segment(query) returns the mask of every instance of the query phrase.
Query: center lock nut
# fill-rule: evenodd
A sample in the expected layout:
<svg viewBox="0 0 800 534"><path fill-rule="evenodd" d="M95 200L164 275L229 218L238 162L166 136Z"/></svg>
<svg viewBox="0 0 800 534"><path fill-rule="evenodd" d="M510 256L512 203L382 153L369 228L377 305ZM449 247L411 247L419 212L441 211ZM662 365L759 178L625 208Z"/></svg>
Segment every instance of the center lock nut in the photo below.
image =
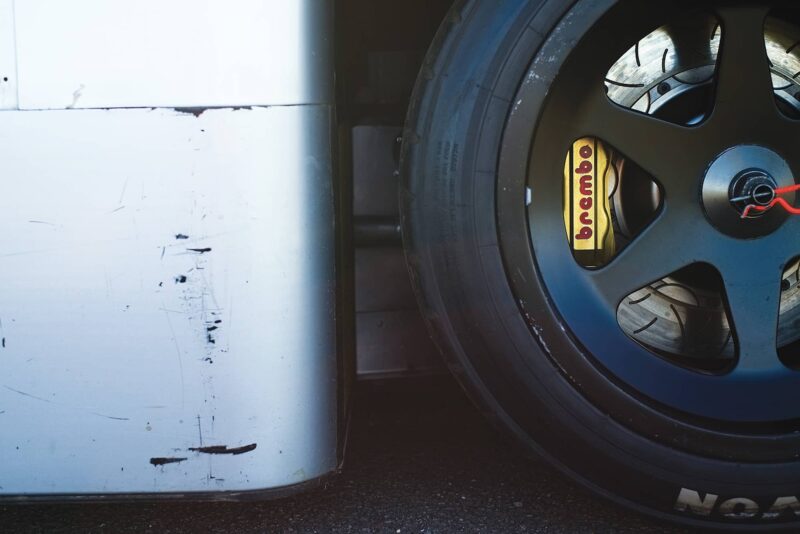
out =
<svg viewBox="0 0 800 534"><path fill-rule="evenodd" d="M741 173L732 181L729 193L731 203L738 213L743 214L748 205L764 206L768 206L776 196L775 190L778 186L774 178L764 171L760 170L749 170ZM767 212L763 211L751 211L746 218L757 218L762 216Z"/></svg>
<svg viewBox="0 0 800 534"><path fill-rule="evenodd" d="M747 206L768 206L776 196L776 190L795 185L794 175L785 159L771 149L756 145L739 145L728 149L715 158L706 171L702 186L702 205L708 221L721 232L735 238L744 239L752 239L768 235L778 229L789 218L786 210L770 209L762 211L750 210L747 217L743 217ZM791 205L795 205L796 193L780 195Z"/></svg>

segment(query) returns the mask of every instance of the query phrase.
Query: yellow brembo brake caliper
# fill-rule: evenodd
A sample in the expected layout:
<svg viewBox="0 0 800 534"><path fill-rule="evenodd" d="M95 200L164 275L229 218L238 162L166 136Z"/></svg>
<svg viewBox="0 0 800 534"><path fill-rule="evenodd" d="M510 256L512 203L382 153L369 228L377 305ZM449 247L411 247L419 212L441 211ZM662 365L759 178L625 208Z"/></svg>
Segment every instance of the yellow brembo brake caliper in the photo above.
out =
<svg viewBox="0 0 800 534"><path fill-rule="evenodd" d="M571 249L577 262L584 267L600 267L607 264L615 255L615 242L611 215L609 195L609 183L615 183L617 178L612 160L613 154L599 139L587 137L577 140L567 154L564 175L564 219Z"/></svg>

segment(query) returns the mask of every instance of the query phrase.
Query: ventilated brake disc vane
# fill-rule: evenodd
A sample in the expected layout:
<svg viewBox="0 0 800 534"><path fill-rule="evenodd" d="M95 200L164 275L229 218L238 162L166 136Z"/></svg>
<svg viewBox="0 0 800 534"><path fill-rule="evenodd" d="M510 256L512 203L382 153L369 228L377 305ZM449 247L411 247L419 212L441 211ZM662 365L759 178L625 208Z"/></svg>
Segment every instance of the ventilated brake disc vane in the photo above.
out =
<svg viewBox="0 0 800 534"><path fill-rule="evenodd" d="M571 248L577 262L585 267L599 267L605 265L615 256L615 243L608 192L609 184L616 182L616 172L612 163L613 153L597 138L586 137L575 141L566 158L564 174L564 220Z"/></svg>

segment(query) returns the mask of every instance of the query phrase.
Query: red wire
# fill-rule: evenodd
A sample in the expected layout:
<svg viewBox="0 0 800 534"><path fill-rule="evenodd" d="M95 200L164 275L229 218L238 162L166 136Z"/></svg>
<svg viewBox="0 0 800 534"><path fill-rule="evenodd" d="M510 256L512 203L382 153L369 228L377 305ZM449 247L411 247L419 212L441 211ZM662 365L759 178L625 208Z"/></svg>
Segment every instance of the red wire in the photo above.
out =
<svg viewBox="0 0 800 534"><path fill-rule="evenodd" d="M796 208L790 205L785 199L780 197L779 195L794 192L800 190L800 184L796 185L775 189L776 196L767 206L752 205L748 205L745 209L742 215L742 219L748 217L749 213L754 210L760 212L766 211L779 204L782 207L789 213L795 215L800 215L800 208Z"/></svg>

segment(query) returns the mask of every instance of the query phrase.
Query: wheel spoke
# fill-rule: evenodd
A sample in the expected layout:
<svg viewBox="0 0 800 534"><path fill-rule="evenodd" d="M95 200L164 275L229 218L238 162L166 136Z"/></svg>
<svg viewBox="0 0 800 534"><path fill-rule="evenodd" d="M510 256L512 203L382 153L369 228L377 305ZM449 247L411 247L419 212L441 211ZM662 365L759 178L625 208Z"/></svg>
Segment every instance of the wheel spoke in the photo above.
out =
<svg viewBox="0 0 800 534"><path fill-rule="evenodd" d="M775 239L781 243L785 261L787 265L793 261L800 257L800 216L790 216L783 224L780 229L776 232ZM796 205L791 202L791 196L788 196L791 204ZM773 209L781 209L779 206Z"/></svg>
<svg viewBox="0 0 800 534"><path fill-rule="evenodd" d="M598 137L634 161L667 189L685 186L693 189L704 166L705 155L696 150L698 133L695 129L670 123L642 113L621 107L614 103L603 93L599 91L587 100L587 105L576 128L580 135L590 135ZM681 154L680 158L669 157L669 154Z"/></svg>
<svg viewBox="0 0 800 534"><path fill-rule="evenodd" d="M664 27L672 40L677 64L682 65L708 64L714 62L710 37L715 30L716 20L703 17L692 17L690 18L676 20Z"/></svg>
<svg viewBox="0 0 800 534"><path fill-rule="evenodd" d="M679 210L671 210L666 207L659 217L619 254L609 265L590 274L598 291L613 310L628 295L688 265L703 260L702 244L702 232L690 229L686 220L681 220Z"/></svg>
<svg viewBox="0 0 800 534"><path fill-rule="evenodd" d="M730 316L738 348L738 362L735 373L748 374L782 370L783 366L778 358L776 338L780 299L780 285L783 265L771 255L761 255L755 254L751 257L739 259L738 263L734 260L729 261L729 265L722 272Z"/></svg>
<svg viewBox="0 0 800 534"><path fill-rule="evenodd" d="M719 55L715 107L711 118L742 122L743 118L750 122L762 120L766 117L777 113L768 57L765 44L764 29L765 19L768 11L766 7L736 6L731 5L717 10L722 20L723 35Z"/></svg>

